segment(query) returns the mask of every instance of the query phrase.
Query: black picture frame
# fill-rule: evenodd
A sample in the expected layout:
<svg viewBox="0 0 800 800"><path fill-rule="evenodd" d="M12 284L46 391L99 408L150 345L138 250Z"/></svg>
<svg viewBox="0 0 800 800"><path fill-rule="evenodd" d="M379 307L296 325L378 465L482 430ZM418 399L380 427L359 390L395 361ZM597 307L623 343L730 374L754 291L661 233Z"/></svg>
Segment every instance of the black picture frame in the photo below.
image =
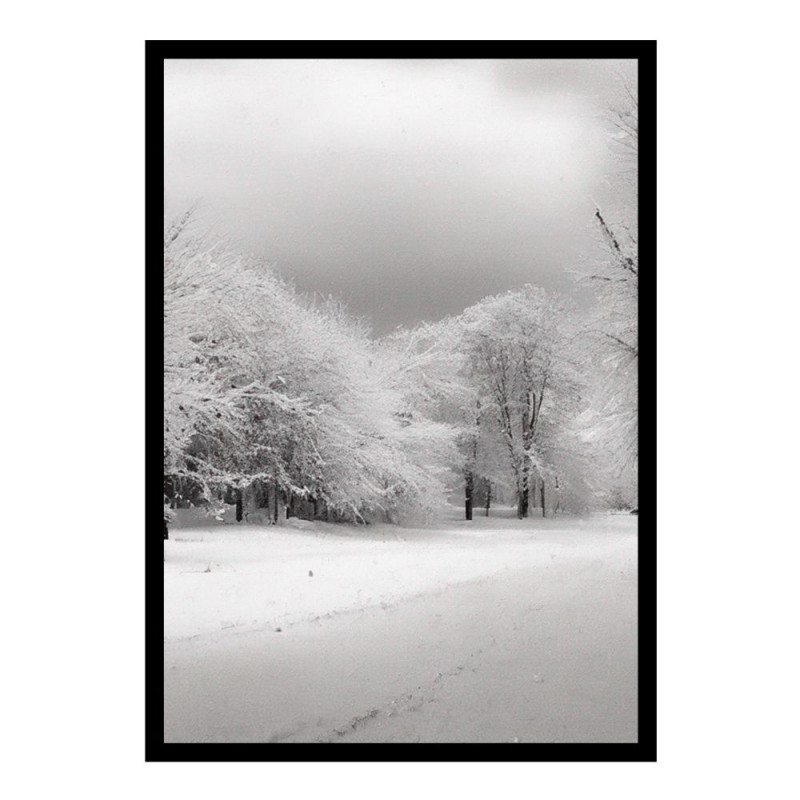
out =
<svg viewBox="0 0 800 800"><path fill-rule="evenodd" d="M145 654L146 665L145 760L192 762L276 761L417 762L635 762L656 760L656 362L656 164L656 41L145 41L146 121L146 375L146 447L145 611L146 615ZM642 353L639 370L639 442L638 631L638 743L525 744L512 746L497 744L363 744L355 747L333 748L318 744L276 748L260 744L197 744L164 742L164 646L163 546L159 544L163 521L151 497L163 482L163 376L157 372L157 363L163 355L164 65L165 59L407 58L490 59L634 59L638 61L640 145L639 182L639 242L641 260L649 264L640 282L639 330Z"/></svg>

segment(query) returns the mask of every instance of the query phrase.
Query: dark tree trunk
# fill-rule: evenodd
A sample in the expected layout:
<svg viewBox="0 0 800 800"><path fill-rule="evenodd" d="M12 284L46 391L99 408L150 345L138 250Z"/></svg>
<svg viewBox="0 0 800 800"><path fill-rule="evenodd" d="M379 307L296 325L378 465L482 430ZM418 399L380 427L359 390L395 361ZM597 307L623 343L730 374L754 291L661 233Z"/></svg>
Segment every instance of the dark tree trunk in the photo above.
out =
<svg viewBox="0 0 800 800"><path fill-rule="evenodd" d="M529 504L529 483L530 475L527 464L523 464L521 474L520 485L518 491L518 510L517 514L519 520L528 516Z"/></svg>
<svg viewBox="0 0 800 800"><path fill-rule="evenodd" d="M486 491L485 510L485 514L488 518L490 509L491 497L491 484L489 480L486 480Z"/></svg>
<svg viewBox="0 0 800 800"><path fill-rule="evenodd" d="M517 516L520 520L528 516L529 504L529 488L527 484L527 480L524 480L522 485L518 492L518 503Z"/></svg>
<svg viewBox="0 0 800 800"><path fill-rule="evenodd" d="M542 512L542 517L546 517L545 489L545 484L543 479L541 485L541 490Z"/></svg>
<svg viewBox="0 0 800 800"><path fill-rule="evenodd" d="M165 518L164 520L164 535L163 537L166 541L169 537L167 520Z"/></svg>
<svg viewBox="0 0 800 800"><path fill-rule="evenodd" d="M241 522L243 518L243 492L241 488L236 488L235 491L236 515L236 521Z"/></svg>
<svg viewBox="0 0 800 800"><path fill-rule="evenodd" d="M279 491L277 485L273 484L271 488L272 490L272 502L271 506L272 512L272 524L278 524L278 517L279 513L278 508L279 503L278 502Z"/></svg>
<svg viewBox="0 0 800 800"><path fill-rule="evenodd" d="M479 430L480 426L481 409L480 400L476 401L474 430L471 443L471 452L465 468L465 519L470 522L473 518L474 467L477 461Z"/></svg>
<svg viewBox="0 0 800 800"><path fill-rule="evenodd" d="M520 492L518 507L518 519L522 519L528 516L529 502L529 490L526 488Z"/></svg>

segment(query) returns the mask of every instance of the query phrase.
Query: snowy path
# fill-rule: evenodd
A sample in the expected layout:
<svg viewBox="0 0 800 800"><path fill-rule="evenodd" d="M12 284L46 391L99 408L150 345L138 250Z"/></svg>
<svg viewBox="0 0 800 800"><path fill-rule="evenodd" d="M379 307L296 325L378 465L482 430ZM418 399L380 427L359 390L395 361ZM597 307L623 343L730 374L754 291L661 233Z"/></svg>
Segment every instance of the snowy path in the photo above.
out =
<svg viewBox="0 0 800 800"><path fill-rule="evenodd" d="M165 649L165 741L243 742L611 742L636 741L636 518L611 518L598 523L525 522L482 520L472 529L417 532L386 528L387 539L359 540L311 532L269 531L257 539L210 542L208 533L170 542L165 588L169 621ZM251 560L226 573L223 561L208 574L177 558L188 548L208 545L219 557L236 556L236 545L249 548ZM306 548L303 564L314 556L325 568L288 589L300 569L294 558ZM239 611L258 601L271 618L245 622ZM199 617L169 612L203 593L204 603L192 605ZM254 549L273 558L252 561ZM269 570L269 586L254 579ZM378 562L368 574L357 565ZM216 575L218 584L198 582ZM412 541L393 541L399 533Z"/></svg>

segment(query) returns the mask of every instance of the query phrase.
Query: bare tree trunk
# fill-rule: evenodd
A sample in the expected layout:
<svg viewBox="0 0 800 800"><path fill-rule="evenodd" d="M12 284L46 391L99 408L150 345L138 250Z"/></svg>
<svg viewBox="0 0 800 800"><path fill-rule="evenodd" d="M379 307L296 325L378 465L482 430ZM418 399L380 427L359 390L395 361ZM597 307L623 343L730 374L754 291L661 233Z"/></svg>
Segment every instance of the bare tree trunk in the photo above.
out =
<svg viewBox="0 0 800 800"><path fill-rule="evenodd" d="M527 517L529 508L529 487L527 481L527 477L523 475L521 484L518 488L518 499L517 518L521 520Z"/></svg>
<svg viewBox="0 0 800 800"><path fill-rule="evenodd" d="M543 518L547 516L546 511L545 487L545 483L542 479L541 486L541 490L542 512L542 516Z"/></svg>
<svg viewBox="0 0 800 800"><path fill-rule="evenodd" d="M471 444L471 450L468 463L465 469L465 517L467 521L472 521L474 478L474 469L477 459L479 431L480 424L481 408L479 399L476 403L475 416L474 431Z"/></svg>
<svg viewBox="0 0 800 800"><path fill-rule="evenodd" d="M236 510L236 521L241 522L243 518L243 490L238 487L234 491L235 496Z"/></svg>
<svg viewBox="0 0 800 800"><path fill-rule="evenodd" d="M527 464L523 464L521 471L521 477L520 486L518 492L518 508L517 515L518 519L522 519L528 516L529 504L529 470Z"/></svg>
<svg viewBox="0 0 800 800"><path fill-rule="evenodd" d="M490 508L491 496L491 483L487 478L486 483L486 489L485 512L485 516L488 517Z"/></svg>
<svg viewBox="0 0 800 800"><path fill-rule="evenodd" d="M270 506L271 508L271 520L272 524L278 524L279 514L278 504L279 506L278 498L279 492L277 484L272 484L270 488L271 500Z"/></svg>
<svg viewBox="0 0 800 800"><path fill-rule="evenodd" d="M521 520L527 517L529 512L529 491L527 487L520 492L519 497L517 517Z"/></svg>

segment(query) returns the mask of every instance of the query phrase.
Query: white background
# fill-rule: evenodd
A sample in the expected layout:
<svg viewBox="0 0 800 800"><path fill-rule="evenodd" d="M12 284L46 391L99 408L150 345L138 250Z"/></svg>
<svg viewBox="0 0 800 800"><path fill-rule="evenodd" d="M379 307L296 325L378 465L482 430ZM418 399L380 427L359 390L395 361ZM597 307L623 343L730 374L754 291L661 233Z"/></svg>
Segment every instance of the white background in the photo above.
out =
<svg viewBox="0 0 800 800"><path fill-rule="evenodd" d="M462 796L639 797L786 796L796 786L797 650L797 342L797 179L795 26L777 3L760 3L757 13L683 2L645 12L640 2L560 5L557 12L531 4L343 3L277 9L275 4L159 3L119 4L76 2L7 9L3 58L3 304L6 513L0 564L4 602L4 782L24 797L145 798L344 795L351 797ZM658 764L345 765L279 764L144 764L143 377L143 147L144 39L245 38L657 38L659 42L659 756Z"/></svg>

